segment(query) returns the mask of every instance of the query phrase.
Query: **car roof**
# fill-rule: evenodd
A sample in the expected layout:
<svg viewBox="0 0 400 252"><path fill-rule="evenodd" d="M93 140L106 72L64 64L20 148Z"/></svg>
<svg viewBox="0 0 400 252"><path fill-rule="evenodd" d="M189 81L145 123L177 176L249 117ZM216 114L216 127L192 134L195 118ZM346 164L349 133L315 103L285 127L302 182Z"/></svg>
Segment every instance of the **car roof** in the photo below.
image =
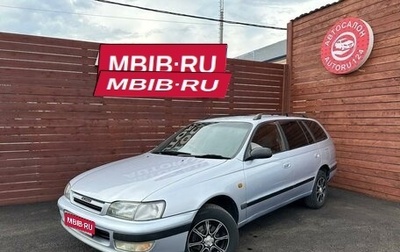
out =
<svg viewBox="0 0 400 252"><path fill-rule="evenodd" d="M283 120L288 120L309 119L300 114L292 116L293 115L279 115L257 114L252 114L254 115L236 116L230 116L218 117L206 119L199 121L200 122L247 122L253 124L258 124L262 122L270 121Z"/></svg>

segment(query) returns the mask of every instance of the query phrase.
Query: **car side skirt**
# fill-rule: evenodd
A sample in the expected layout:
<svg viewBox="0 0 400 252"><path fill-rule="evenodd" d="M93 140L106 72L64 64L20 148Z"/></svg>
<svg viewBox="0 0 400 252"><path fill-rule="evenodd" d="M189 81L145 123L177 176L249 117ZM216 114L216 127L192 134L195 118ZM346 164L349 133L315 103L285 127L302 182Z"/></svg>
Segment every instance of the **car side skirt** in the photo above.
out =
<svg viewBox="0 0 400 252"><path fill-rule="evenodd" d="M242 204L241 207L242 210L259 203L274 197L286 192L294 189L310 182L314 181L315 177L311 177L294 185L288 187L275 192L264 196L253 201Z"/></svg>

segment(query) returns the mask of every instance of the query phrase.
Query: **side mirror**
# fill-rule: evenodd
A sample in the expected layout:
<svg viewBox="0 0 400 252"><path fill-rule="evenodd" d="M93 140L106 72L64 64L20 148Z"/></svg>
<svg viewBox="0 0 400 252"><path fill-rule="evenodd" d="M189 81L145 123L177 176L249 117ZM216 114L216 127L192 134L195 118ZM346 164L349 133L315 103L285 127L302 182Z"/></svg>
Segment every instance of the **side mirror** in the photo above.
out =
<svg viewBox="0 0 400 252"><path fill-rule="evenodd" d="M273 154L271 149L270 148L260 147L256 147L251 151L250 156L246 159L248 160L261 159L270 158Z"/></svg>

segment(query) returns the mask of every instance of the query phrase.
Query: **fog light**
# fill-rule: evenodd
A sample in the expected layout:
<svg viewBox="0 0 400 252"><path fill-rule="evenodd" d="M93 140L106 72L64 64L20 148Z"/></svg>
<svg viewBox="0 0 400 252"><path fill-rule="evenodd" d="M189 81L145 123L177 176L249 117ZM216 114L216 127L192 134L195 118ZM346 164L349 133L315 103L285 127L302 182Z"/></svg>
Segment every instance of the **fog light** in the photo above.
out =
<svg viewBox="0 0 400 252"><path fill-rule="evenodd" d="M145 252L149 251L153 248L154 244L154 241L144 242L129 242L115 240L115 247L120 250L135 252Z"/></svg>

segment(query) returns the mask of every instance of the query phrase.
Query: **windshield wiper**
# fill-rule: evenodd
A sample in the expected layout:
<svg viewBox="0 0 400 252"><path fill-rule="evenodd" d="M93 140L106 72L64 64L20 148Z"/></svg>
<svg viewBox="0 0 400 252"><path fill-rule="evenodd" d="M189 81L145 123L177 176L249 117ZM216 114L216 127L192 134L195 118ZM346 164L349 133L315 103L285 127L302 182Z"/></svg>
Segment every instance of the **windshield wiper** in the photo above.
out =
<svg viewBox="0 0 400 252"><path fill-rule="evenodd" d="M153 152L155 154L169 155L180 156L192 156L198 158L204 158L221 159L230 159L229 157L221 156L223 155L213 154L193 155L190 153L177 151L169 150L165 150L161 151Z"/></svg>
<svg viewBox="0 0 400 252"><path fill-rule="evenodd" d="M190 153L177 151L169 150L162 150L164 151L153 152L156 154L171 155L180 156L178 155L187 156L193 156Z"/></svg>
<svg viewBox="0 0 400 252"><path fill-rule="evenodd" d="M200 158L205 158L220 159L230 159L229 157L221 156L223 155L213 154L205 154L203 155L196 155L193 157Z"/></svg>

